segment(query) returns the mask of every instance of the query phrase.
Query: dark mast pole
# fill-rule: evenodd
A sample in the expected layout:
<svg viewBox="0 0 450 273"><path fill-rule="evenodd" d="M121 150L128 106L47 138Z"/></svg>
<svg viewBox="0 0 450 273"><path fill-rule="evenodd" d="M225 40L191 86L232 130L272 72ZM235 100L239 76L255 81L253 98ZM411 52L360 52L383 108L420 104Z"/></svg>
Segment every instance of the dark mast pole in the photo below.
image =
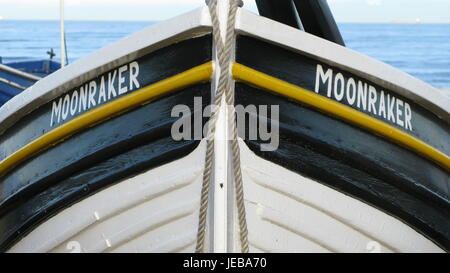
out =
<svg viewBox="0 0 450 273"><path fill-rule="evenodd" d="M341 45L346 46L326 0L256 0L256 2L260 15L299 29L302 29L309 33ZM299 25L298 19L300 19L301 25Z"/></svg>

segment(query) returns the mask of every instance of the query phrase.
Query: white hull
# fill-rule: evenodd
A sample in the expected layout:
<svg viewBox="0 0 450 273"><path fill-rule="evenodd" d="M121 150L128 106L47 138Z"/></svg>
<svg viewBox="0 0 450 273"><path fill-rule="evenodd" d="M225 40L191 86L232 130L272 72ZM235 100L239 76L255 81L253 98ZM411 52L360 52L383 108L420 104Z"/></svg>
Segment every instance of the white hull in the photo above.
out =
<svg viewBox="0 0 450 273"><path fill-rule="evenodd" d="M193 252L195 248L203 161L205 146L204 140L195 151L183 158L121 182L102 191L78 203L56 215L38 227L9 250L12 252ZM245 201L249 236L250 252L419 252L443 252L435 244L402 222L362 202L256 156L241 142L241 155L244 184ZM230 252L240 252L237 222L229 233L230 244L228 248ZM207 249L213 249L214 232L207 232ZM231 223L237 218L228 213L216 217L230 218L223 221ZM210 214L208 222L212 224L214 216ZM228 202L233 203L231 195Z"/></svg>
<svg viewBox="0 0 450 273"><path fill-rule="evenodd" d="M186 157L162 166L121 182L85 199L60 213L38 227L20 242L10 249L10 252L70 252L74 251L87 252L163 252L194 251L197 226L204 153L204 142L195 151Z"/></svg>
<svg viewBox="0 0 450 273"><path fill-rule="evenodd" d="M249 241L254 251L273 252L370 252L374 251L387 252L442 252L436 245L400 221L362 202L337 191L256 156L241 142L241 154L249 234Z"/></svg>

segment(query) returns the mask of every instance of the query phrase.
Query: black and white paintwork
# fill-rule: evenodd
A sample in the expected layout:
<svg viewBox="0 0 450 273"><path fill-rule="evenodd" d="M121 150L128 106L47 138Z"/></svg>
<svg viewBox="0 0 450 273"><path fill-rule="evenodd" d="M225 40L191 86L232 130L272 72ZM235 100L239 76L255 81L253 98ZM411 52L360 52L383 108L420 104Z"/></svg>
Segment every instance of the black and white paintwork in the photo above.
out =
<svg viewBox="0 0 450 273"><path fill-rule="evenodd" d="M233 85L236 105L279 105L280 144L277 150L264 152L260 150L261 140L239 139L250 247L252 252L366 252L374 248L386 252L441 252L450 250L449 173L445 169L415 152L382 137L290 99L238 81ZM175 119L169 114L175 105L184 104L193 110L194 97L202 97L202 109L210 104L218 75L216 69L211 81L194 85L117 116L72 136L14 168L0 183L0 247L3 252L69 252L194 251L206 140L174 141L169 130ZM235 27L237 34L234 54L236 62L285 81L357 110L413 136L449 155L450 100L426 84L391 67L343 47L335 40L319 37L239 9ZM205 7L146 29L62 69L23 92L0 109L0 157L4 158L39 136L70 121L81 114L136 90L216 58L208 9ZM209 229L207 251L239 251L239 246L230 159L226 144L215 148L214 182L211 186L208 220ZM215 136L218 140L230 130L220 116ZM87 104L84 109L81 88Z"/></svg>

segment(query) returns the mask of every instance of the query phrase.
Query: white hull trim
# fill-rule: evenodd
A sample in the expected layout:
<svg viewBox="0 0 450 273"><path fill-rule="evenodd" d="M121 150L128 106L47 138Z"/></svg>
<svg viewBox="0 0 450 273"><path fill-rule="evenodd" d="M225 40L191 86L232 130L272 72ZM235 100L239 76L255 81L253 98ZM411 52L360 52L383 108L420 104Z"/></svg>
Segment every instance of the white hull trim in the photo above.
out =
<svg viewBox="0 0 450 273"><path fill-rule="evenodd" d="M399 220L367 204L298 174L257 156L241 141L240 145L241 159L243 174L250 247L252 252L262 251L269 252L369 252L375 251L384 252L443 252L435 244Z"/></svg>
<svg viewBox="0 0 450 273"><path fill-rule="evenodd" d="M211 25L208 7L203 7L160 23L147 27L97 51L55 72L39 81L35 84L22 92L20 95L13 98L3 105L0 112L0 134L7 129L24 116L35 109L44 104L87 81L115 67L119 67L148 53L185 39L203 35L210 32Z"/></svg>
<svg viewBox="0 0 450 273"><path fill-rule="evenodd" d="M236 30L238 34L243 34L258 38L289 49L293 51L304 53L331 65L353 73L376 83L418 103L436 114L447 122L450 120L450 102L449 98L430 85L387 64L369 57L360 53L308 33L265 18L243 9L239 9L237 14L236 25Z"/></svg>
<svg viewBox="0 0 450 273"><path fill-rule="evenodd" d="M79 250L81 252L194 252L198 220L198 214L205 145L203 140L198 148L188 156L121 182L85 199L69 208L59 213L38 227L11 248L8 252L70 252ZM443 252L440 248L423 236L399 220L371 206L257 156L240 140L241 163L243 172L245 201L249 234L250 252ZM227 212L222 215L209 214L208 224L220 217L235 225L227 232L230 240L229 252L236 252L240 250L237 219L235 214ZM207 232L206 250L221 249L210 245L213 240L213 232ZM232 196L228 196L228 202L233 205ZM228 207L231 212L236 211Z"/></svg>
<svg viewBox="0 0 450 273"><path fill-rule="evenodd" d="M205 148L205 143L203 140L192 153L183 158L161 166L120 182L85 199L62 211L39 226L10 249L9 252L70 252L75 251L86 252L165 252L194 251L198 221L198 214Z"/></svg>

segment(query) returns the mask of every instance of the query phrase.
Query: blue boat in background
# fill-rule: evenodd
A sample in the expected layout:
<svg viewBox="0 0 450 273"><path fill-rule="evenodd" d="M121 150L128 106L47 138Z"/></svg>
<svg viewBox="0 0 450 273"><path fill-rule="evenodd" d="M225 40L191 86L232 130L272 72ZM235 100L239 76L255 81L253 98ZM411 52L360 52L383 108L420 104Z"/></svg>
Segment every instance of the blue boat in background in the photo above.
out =
<svg viewBox="0 0 450 273"><path fill-rule="evenodd" d="M19 62L14 62L3 64L1 57L0 58L0 107L13 97L32 85L42 78L54 72L60 68L61 64L50 59L48 60L23 61Z"/></svg>

